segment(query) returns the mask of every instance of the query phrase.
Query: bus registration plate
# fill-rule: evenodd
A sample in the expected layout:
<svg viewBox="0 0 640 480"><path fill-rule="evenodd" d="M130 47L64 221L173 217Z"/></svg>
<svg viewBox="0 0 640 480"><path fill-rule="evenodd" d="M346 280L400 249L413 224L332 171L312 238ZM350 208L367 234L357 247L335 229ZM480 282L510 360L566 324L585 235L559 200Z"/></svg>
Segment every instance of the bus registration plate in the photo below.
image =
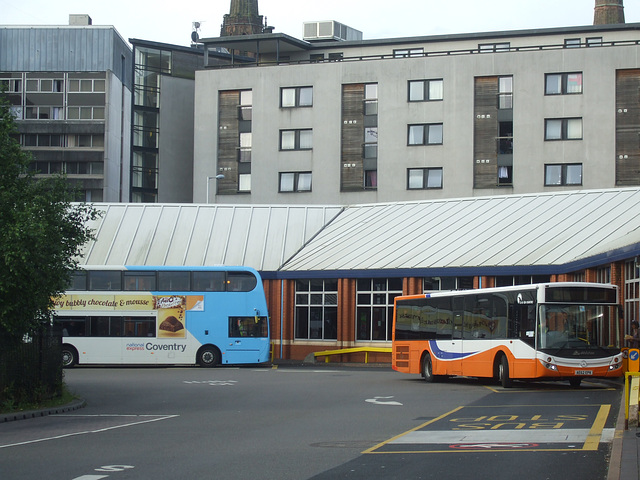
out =
<svg viewBox="0 0 640 480"><path fill-rule="evenodd" d="M593 371L591 370L576 370L575 373L575 375L592 375L593 373Z"/></svg>

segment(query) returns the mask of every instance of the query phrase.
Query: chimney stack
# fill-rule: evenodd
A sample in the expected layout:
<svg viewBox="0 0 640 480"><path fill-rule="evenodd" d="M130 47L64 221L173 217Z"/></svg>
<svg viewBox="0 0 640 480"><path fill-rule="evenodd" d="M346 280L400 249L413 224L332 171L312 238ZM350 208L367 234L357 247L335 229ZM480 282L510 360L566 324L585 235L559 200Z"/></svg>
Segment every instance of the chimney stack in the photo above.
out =
<svg viewBox="0 0 640 480"><path fill-rule="evenodd" d="M594 25L619 24L625 24L623 0L595 0L594 19Z"/></svg>

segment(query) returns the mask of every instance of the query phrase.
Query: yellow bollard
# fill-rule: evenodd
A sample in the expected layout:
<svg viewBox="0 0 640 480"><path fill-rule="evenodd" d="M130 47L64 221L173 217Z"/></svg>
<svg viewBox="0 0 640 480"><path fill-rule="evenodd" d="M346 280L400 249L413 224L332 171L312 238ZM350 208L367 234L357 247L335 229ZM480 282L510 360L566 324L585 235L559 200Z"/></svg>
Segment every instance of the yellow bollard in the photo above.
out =
<svg viewBox="0 0 640 480"><path fill-rule="evenodd" d="M628 351L628 372L640 372L640 350L636 348L630 348Z"/></svg>

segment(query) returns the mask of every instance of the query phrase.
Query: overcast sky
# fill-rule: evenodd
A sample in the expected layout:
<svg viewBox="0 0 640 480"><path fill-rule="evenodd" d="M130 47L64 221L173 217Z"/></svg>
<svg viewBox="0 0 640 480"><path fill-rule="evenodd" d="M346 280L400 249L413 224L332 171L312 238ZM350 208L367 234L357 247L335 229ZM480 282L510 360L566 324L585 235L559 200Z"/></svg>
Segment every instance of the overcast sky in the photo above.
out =
<svg viewBox="0 0 640 480"><path fill-rule="evenodd" d="M311 21L335 20L363 32L363 39L479 32L536 28L592 25L595 0L337 0L294 1L290 0L259 0L259 13L267 18L268 24L275 27L275 31L302 39L302 22ZM0 25L68 25L68 14L88 14L96 25L113 25L125 40L132 38L181 45L189 45L193 21L201 22L200 38L219 37L223 15L229 13L230 0L193 0L182 2L163 0L21 0L0 0ZM640 0L624 0L626 23L640 22Z"/></svg>

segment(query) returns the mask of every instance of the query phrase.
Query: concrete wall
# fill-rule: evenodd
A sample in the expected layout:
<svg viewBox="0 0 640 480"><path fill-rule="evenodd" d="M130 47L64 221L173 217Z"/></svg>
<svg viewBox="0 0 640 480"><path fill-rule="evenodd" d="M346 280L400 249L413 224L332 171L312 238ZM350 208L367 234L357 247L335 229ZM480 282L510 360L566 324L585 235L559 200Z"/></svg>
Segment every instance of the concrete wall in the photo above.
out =
<svg viewBox="0 0 640 480"><path fill-rule="evenodd" d="M636 45L610 47L533 49L526 51L318 63L197 71L196 85L194 178L203 178L216 175L218 92L224 90L253 89L252 194L216 196L215 201L221 203L362 203L538 192L565 187L544 187L544 163L583 163L583 188L606 188L615 187L615 77L617 69L639 68L640 62ZM513 117L514 131L513 186L488 189L473 189L474 77L513 75ZM378 189L371 191L340 193L341 87L350 83L378 83L379 108L378 119ZM544 142L545 118L583 117L583 140ZM544 96L545 73L583 72L583 93L578 95ZM444 78L444 101L409 103L407 99L407 80ZM407 125L431 122L444 124L444 145L407 147ZM439 190L406 190L407 167L443 167L443 188ZM279 152L279 129L313 128L313 151ZM313 171L313 192L278 193L278 171ZM279 107L280 87L313 86L313 108L283 109ZM493 40L523 45L562 44L564 38L586 38L590 33L568 31L563 35L497 38ZM359 53L370 55L380 51L388 55L403 44L345 49L345 57ZM431 45L429 49L445 47L453 49L472 48L490 39L475 39ZM637 30L621 32L593 32L607 41L638 38ZM194 202L205 202L205 184L194 184Z"/></svg>

